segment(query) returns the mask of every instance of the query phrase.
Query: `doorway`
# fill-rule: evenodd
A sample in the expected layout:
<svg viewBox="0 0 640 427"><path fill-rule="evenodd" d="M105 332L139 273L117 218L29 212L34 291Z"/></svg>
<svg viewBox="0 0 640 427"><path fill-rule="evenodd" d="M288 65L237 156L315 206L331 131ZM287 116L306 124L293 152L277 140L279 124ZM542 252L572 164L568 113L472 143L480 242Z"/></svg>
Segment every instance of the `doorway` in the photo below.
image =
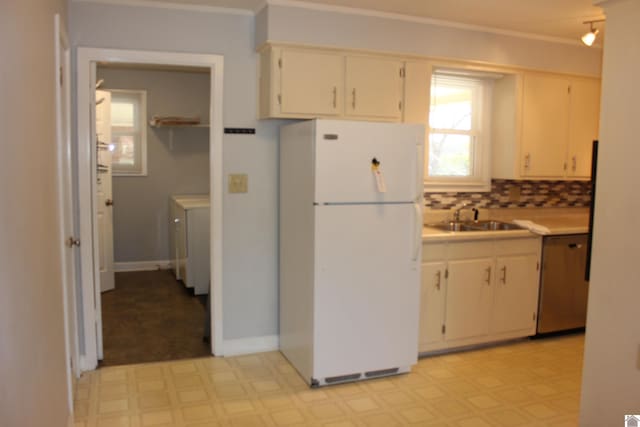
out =
<svg viewBox="0 0 640 427"><path fill-rule="evenodd" d="M78 190L80 209L80 232L83 239L80 258L81 270L81 308L78 313L83 327L81 365L83 370L95 369L102 354L102 296L100 291L99 234L97 219L98 204L97 179L97 142L92 124L95 112L96 65L100 63L127 65L135 64L149 66L206 68L210 74L210 96L207 120L210 124L208 141L209 149L209 185L211 206L208 217L211 234L209 241L209 265L211 269L211 289L210 320L211 336L210 353L218 355L224 355L222 335L222 185L223 181L222 160L222 102L223 58L217 55L83 48L79 48L77 58L78 76L77 105L89 108L77 108L78 174Z"/></svg>
<svg viewBox="0 0 640 427"><path fill-rule="evenodd" d="M99 241L103 344L101 366L152 362L200 357L210 354L206 311L210 280L209 239L209 113L210 73L208 68L182 67L160 65L108 63L99 62L96 71L97 84L96 127L98 138L98 168L97 172Z"/></svg>

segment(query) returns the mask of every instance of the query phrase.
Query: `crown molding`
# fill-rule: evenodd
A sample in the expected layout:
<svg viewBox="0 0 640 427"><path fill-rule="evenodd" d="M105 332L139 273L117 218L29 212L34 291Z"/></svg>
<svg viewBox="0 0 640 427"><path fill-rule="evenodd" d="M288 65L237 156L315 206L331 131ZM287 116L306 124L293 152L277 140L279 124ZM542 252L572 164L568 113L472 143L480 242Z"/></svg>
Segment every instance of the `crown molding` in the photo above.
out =
<svg viewBox="0 0 640 427"><path fill-rule="evenodd" d="M163 1L141 0L71 0L72 3L89 3L119 6L146 7L152 8L201 12L227 14L250 16L254 16L255 15L254 11L243 9L219 7L214 6L167 2Z"/></svg>

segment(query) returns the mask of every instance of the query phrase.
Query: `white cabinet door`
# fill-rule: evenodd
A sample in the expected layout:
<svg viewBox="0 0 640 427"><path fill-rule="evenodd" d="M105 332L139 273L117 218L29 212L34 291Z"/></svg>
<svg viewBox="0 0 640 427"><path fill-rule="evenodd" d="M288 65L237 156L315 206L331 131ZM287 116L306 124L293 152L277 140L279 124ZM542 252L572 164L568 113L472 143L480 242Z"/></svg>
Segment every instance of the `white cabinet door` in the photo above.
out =
<svg viewBox="0 0 640 427"><path fill-rule="evenodd" d="M522 175L529 177L552 178L560 178L565 175L569 116L569 80L561 76L526 73L524 77L523 111L521 135Z"/></svg>
<svg viewBox="0 0 640 427"><path fill-rule="evenodd" d="M537 254L528 254L524 255L498 257L496 261L494 306L492 312L490 333L498 333L522 330L529 330L528 334L535 334L537 304L538 300L538 283L539 277L537 265L538 259Z"/></svg>
<svg viewBox="0 0 640 427"><path fill-rule="evenodd" d="M405 62L405 69L403 122L408 123L418 123L427 125L430 105L431 70L432 66L426 62Z"/></svg>
<svg viewBox="0 0 640 427"><path fill-rule="evenodd" d="M328 52L307 50L283 49L280 58L281 76L280 87L281 114L307 114L317 116L333 116L342 114L343 98L343 86L344 60L342 55Z"/></svg>
<svg viewBox="0 0 640 427"><path fill-rule="evenodd" d="M362 57L346 57L346 79L345 114L350 117L356 117L389 120L400 120L402 114L401 105L403 84L401 74L403 65L401 61L384 58Z"/></svg>
<svg viewBox="0 0 640 427"><path fill-rule="evenodd" d="M430 262L422 264L421 281L420 313L419 334L419 351L426 351L429 344L443 340L443 327L445 319L446 289L445 270L446 266L445 262Z"/></svg>
<svg viewBox="0 0 640 427"><path fill-rule="evenodd" d="M571 84L571 106L570 113L568 163L569 161L568 176L580 178L586 178L590 177L591 171L591 159L592 141L598 139L599 121L600 91L600 80L586 80L574 80Z"/></svg>
<svg viewBox="0 0 640 427"><path fill-rule="evenodd" d="M445 340L454 340L486 335L488 331L489 320L493 294L493 267L494 263L492 258L483 258L479 259L450 261L448 266L449 274L447 282L447 291L445 333Z"/></svg>

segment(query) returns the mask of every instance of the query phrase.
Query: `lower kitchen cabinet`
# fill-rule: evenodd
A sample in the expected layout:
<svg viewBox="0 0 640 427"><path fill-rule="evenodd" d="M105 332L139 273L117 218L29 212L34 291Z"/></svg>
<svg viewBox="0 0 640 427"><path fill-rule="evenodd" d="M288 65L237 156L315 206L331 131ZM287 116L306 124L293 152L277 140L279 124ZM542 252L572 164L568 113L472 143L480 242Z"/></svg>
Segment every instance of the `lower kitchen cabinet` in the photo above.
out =
<svg viewBox="0 0 640 427"><path fill-rule="evenodd" d="M428 262L422 263L421 283L420 317L419 346L421 347L436 343L442 340L442 328L444 323L445 307L446 302L445 295L445 279L446 263L441 261L439 262Z"/></svg>
<svg viewBox="0 0 640 427"><path fill-rule="evenodd" d="M498 257L496 261L496 276L494 286L494 301L489 333L504 333L514 331L530 331L530 335L535 333L539 283L539 268L538 257L535 253L522 255Z"/></svg>
<svg viewBox="0 0 640 427"><path fill-rule="evenodd" d="M423 253L419 351L423 353L528 336L535 334L539 283L541 244L540 236L518 238L497 238L482 240L439 243L424 243Z"/></svg>

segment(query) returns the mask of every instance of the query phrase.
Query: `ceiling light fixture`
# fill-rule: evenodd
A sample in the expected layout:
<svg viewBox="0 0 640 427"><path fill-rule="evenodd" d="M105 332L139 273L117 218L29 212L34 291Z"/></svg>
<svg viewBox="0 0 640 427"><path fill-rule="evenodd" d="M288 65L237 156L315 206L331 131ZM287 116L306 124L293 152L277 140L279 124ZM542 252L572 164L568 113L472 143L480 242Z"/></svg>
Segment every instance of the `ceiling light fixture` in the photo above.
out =
<svg viewBox="0 0 640 427"><path fill-rule="evenodd" d="M594 28L594 23L602 22L606 21L603 19L599 20L584 21L583 24L589 24L590 26L590 30L581 37L582 42L586 45L588 46L592 46L599 32L599 30Z"/></svg>

